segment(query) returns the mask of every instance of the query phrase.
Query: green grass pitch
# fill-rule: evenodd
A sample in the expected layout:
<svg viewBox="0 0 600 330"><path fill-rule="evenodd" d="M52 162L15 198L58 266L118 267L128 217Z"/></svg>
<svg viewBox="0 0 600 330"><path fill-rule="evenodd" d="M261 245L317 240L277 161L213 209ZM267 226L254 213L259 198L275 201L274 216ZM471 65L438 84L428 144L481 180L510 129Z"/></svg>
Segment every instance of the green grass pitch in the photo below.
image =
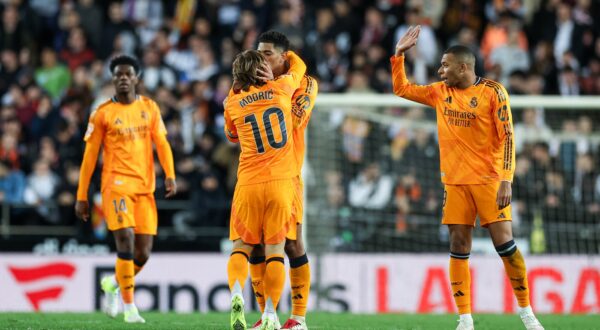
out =
<svg viewBox="0 0 600 330"><path fill-rule="evenodd" d="M122 315L115 319L111 319L101 313L0 313L0 329L113 329L229 329L229 314L223 313L194 314L154 313L146 312L141 315L146 318L147 324L126 325L122 320ZM356 329L364 330L373 329L417 330L426 329L455 329L457 316L453 315L416 315L400 314L366 315L319 313L308 314L308 323L309 329L343 329L347 330ZM600 329L600 315L540 315L539 319L547 330L558 329L574 329L579 330ZM479 330L488 329L525 329L517 315L505 315L475 314L475 328ZM260 315L256 313L247 314L248 323L256 321ZM288 315L279 315L283 323Z"/></svg>

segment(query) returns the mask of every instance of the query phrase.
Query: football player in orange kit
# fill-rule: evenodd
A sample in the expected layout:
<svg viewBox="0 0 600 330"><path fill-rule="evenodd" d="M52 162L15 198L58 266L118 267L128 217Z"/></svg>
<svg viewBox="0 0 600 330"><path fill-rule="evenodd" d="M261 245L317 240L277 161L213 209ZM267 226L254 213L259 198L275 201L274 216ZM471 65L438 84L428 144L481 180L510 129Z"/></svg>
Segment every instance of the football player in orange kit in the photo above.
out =
<svg viewBox="0 0 600 330"><path fill-rule="evenodd" d="M301 174L305 153L305 131L309 122L318 92L318 84L315 79L308 75L304 75L299 88L295 91L291 101L292 105L293 136L294 150L297 167L297 174L293 181L297 189L294 204L294 220L286 238L285 251L290 263L290 282L292 290L292 305L291 316L280 329L301 330L307 329L305 318L308 299L310 292L310 269L302 237L303 205L303 183ZM268 31L261 34L258 39L258 51L265 57L271 68L274 78L288 72L287 53L289 46L289 39L283 34L276 31ZM256 245L250 257L250 267L251 281L260 309L264 311L265 301L264 296L263 279L265 267L265 256L264 247ZM259 329L262 321L260 318L251 329Z"/></svg>
<svg viewBox="0 0 600 330"><path fill-rule="evenodd" d="M157 230L157 212L154 198L155 182L153 143L156 147L159 160L166 175L165 184L167 198L175 195L177 190L172 152L166 137L166 130L157 104L149 98L136 94L135 88L140 72L138 61L133 57L122 55L112 59L109 66L116 92L114 97L100 105L90 116L88 127L84 138L86 145L81 168L75 211L77 216L85 221L89 218L88 194L90 179L94 171L100 147L103 146L103 160L101 184L102 206L108 228L114 235L117 253L115 274L102 279L101 286L105 294L105 313L114 318L118 312L118 296L119 288L124 304L124 320L129 323L145 323L134 303L134 277L142 268L148 259Z"/></svg>
<svg viewBox="0 0 600 330"><path fill-rule="evenodd" d="M295 187L293 179L297 174L292 135L293 127L291 97L299 86L307 67L299 57L292 52L288 52L290 67L288 74L282 75L275 80L265 81L259 77L259 70L267 64L266 60L258 51L246 50L236 56L233 66L233 78L238 89L232 89L225 103L225 134L230 141L240 143L241 151L236 186L233 197L230 224L230 238L233 242L233 250L228 261L228 279L231 292L231 329L246 329L242 291L248 275L248 259L254 245L265 244L266 266L264 280L265 307L260 329L275 329L277 320L276 310L285 281L284 252L285 241L291 224Z"/></svg>
<svg viewBox="0 0 600 330"><path fill-rule="evenodd" d="M512 116L507 92L499 82L475 76L475 55L465 46L453 46L444 52L438 73L443 81L423 86L414 85L407 80L404 67L404 53L416 44L421 26L411 27L397 44L395 55L391 57L392 73L394 93L401 97L433 107L436 111L440 151L441 178L445 186L442 223L448 226L450 241L450 280L452 291L460 316L458 330L474 329L471 308L469 258L472 240L472 231L478 214L482 226L488 229L493 243L503 262L519 306L519 315L527 329L544 329L531 310L525 262L513 239L511 221L511 187L515 166L515 155Z"/></svg>

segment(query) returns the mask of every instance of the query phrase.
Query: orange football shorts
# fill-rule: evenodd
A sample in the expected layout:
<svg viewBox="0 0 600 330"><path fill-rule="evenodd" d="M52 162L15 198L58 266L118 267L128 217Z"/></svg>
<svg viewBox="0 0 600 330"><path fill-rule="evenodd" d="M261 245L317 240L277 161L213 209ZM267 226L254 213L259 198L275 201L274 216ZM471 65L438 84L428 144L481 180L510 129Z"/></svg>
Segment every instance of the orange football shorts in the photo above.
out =
<svg viewBox="0 0 600 330"><path fill-rule="evenodd" d="M459 224L475 226L476 220L476 216L479 216L480 224L483 228L491 223L501 221L508 221L512 220L511 209L511 204L499 210L496 202L498 187L499 189L500 182L485 184L461 185L445 185L443 205L442 225Z"/></svg>
<svg viewBox="0 0 600 330"><path fill-rule="evenodd" d="M109 230L113 231L125 228L133 227L135 234L143 234L156 235L158 222L156 204L153 194L131 194L123 193L108 189L102 193L102 206L107 225Z"/></svg>
<svg viewBox="0 0 600 330"><path fill-rule="evenodd" d="M248 185L237 186L234 192L230 222L230 240L242 239L245 244L278 244L284 241L292 221L292 212L295 195L295 186L292 179L286 179Z"/></svg>

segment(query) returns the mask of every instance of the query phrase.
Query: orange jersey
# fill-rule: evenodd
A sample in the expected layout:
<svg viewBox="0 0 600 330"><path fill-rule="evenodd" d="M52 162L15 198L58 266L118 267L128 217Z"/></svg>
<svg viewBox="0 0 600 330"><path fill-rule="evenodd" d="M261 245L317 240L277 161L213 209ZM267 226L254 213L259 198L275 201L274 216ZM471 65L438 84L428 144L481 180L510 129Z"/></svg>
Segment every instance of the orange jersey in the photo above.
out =
<svg viewBox="0 0 600 330"><path fill-rule="evenodd" d="M156 145L159 159L167 177L175 178L172 153L166 138L166 129L161 117L159 108L155 102L145 96L137 96L135 101L130 104L118 103L114 97L100 105L90 116L88 127L84 139L86 143L86 149L82 165L78 192L77 196L78 200L86 200L90 177L95 166L99 148L103 145L102 192L108 189L124 193L135 194L145 194L155 192L155 179L153 149L153 141Z"/></svg>
<svg viewBox="0 0 600 330"><path fill-rule="evenodd" d="M237 177L239 185L255 184L274 180L291 178L297 174L292 137L293 126L292 117L292 96L298 87L307 67L299 57L290 51L288 56L290 61L290 69L288 73L259 87L253 86L247 91L242 91L238 93L231 91L225 103L225 132L228 139L233 142L240 142L241 151Z"/></svg>
<svg viewBox="0 0 600 330"><path fill-rule="evenodd" d="M391 57L394 93L401 97L436 108L442 182L449 184L483 184L501 180L512 181L515 167L515 148L513 138L512 116L507 92L501 84L488 79L478 78L475 84L465 89L448 87L443 81L424 86L414 85L407 80L404 68L404 56Z"/></svg>
<svg viewBox="0 0 600 330"><path fill-rule="evenodd" d="M305 75L302 80L300 87L295 92L292 98L293 137L294 145L294 152L299 176L300 174L304 161L305 147L305 131L312 114L318 91L318 84L315 79L307 75Z"/></svg>

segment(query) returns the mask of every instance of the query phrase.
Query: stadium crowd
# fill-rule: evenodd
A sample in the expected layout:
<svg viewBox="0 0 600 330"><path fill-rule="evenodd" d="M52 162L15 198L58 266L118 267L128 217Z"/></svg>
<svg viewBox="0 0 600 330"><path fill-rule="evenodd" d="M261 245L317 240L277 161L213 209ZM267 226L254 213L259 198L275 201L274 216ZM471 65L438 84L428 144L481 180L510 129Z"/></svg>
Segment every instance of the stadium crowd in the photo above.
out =
<svg viewBox="0 0 600 330"><path fill-rule="evenodd" d="M600 18L600 2L589 0L452 0L446 1L424 0L285 0L220 1L210 0L129 0L117 1L71 0L2 0L0 34L0 200L6 203L33 205L33 209L13 209L13 223L76 224L73 208L83 147L82 137L90 112L114 93L106 63L115 54L136 55L144 67L139 92L156 100L160 106L174 154L180 192L177 197L191 206L160 221L184 233L189 226L226 226L236 174L239 146L227 143L223 135L223 103L231 84L231 65L237 52L256 47L257 36L270 28L285 33L308 65L308 73L319 79L320 93L392 93L389 59L395 43L410 25L420 24L422 28L419 44L406 55L410 80L423 84L435 81L441 51L456 42L469 46L478 54L477 74L502 82L512 95L600 95ZM376 126L349 116L340 122L340 151L346 165L340 173L329 172L322 180L333 202L357 209L384 209L393 214L396 231L410 230L404 219L412 214L427 215L439 220L441 190L437 175L438 154L434 130L409 130ZM578 212L577 221L600 222L600 151L596 142L587 138L597 129L592 119L584 114L553 120L538 107L514 113L518 158L514 189L518 215L531 220L538 207L547 219L563 220ZM383 187L371 205L362 205L365 182L382 175L386 178L375 182ZM387 154L361 153L360 148L370 148L361 142L374 134L387 145ZM387 109L391 113L417 119L431 115L415 109ZM384 156L390 158L389 166L382 166L373 160ZM158 186L157 199L164 195L163 187ZM568 139L552 139L555 132Z"/></svg>

